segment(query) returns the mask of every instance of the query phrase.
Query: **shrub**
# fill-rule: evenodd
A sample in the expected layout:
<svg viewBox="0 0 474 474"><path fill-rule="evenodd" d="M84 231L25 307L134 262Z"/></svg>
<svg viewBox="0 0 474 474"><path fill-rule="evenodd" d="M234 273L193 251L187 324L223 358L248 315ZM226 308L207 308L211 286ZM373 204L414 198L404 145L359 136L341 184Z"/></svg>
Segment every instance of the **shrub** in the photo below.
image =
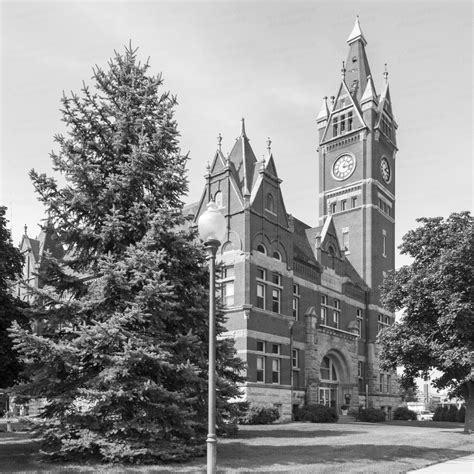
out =
<svg viewBox="0 0 474 474"><path fill-rule="evenodd" d="M443 406L441 411L440 420L441 421L447 421L447 413L449 409L448 406Z"/></svg>
<svg viewBox="0 0 474 474"><path fill-rule="evenodd" d="M335 408L329 407L323 405L315 404L309 404L311 405L306 405L295 410L295 421L307 421L315 423L328 423L337 422L339 417Z"/></svg>
<svg viewBox="0 0 474 474"><path fill-rule="evenodd" d="M394 410L393 417L394 420L416 420L417 418L417 413L411 410L406 407L399 407Z"/></svg>
<svg viewBox="0 0 474 474"><path fill-rule="evenodd" d="M466 422L465 421L465 414L466 410L464 405L462 405L458 411L456 417L456 421L462 423Z"/></svg>
<svg viewBox="0 0 474 474"><path fill-rule="evenodd" d="M350 408L348 412L348 415L357 418L357 417L359 413L362 408L363 407L358 407L360 408Z"/></svg>
<svg viewBox="0 0 474 474"><path fill-rule="evenodd" d="M433 421L441 421L441 416L443 409L443 407L439 405L438 405L435 410L433 417Z"/></svg>
<svg viewBox="0 0 474 474"><path fill-rule="evenodd" d="M365 409L361 409L356 417L358 421L369 422L384 422L386 418L386 414L383 410L372 408Z"/></svg>
<svg viewBox="0 0 474 474"><path fill-rule="evenodd" d="M458 411L457 407L455 405L451 405L448 410L446 416L446 421L452 422L456 422L457 415Z"/></svg>
<svg viewBox="0 0 474 474"><path fill-rule="evenodd" d="M240 423L250 425L271 424L280 418L280 416L278 408L271 406L251 406L246 415L240 419Z"/></svg>

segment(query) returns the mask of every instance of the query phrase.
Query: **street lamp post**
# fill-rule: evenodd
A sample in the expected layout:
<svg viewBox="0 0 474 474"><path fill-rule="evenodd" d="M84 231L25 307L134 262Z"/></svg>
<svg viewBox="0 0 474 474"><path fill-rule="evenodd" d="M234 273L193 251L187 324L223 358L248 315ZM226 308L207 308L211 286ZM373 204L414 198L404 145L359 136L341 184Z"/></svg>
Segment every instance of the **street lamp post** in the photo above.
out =
<svg viewBox="0 0 474 474"><path fill-rule="evenodd" d="M217 250L225 231L225 220L223 216L219 211L215 203L212 200L207 206L207 210L202 214L198 220L198 224L199 236L204 243L208 253L210 286L209 303L209 356L208 379L208 422L207 449L207 473L212 474L216 473L216 447L217 443L216 430L216 334L215 307L215 263Z"/></svg>

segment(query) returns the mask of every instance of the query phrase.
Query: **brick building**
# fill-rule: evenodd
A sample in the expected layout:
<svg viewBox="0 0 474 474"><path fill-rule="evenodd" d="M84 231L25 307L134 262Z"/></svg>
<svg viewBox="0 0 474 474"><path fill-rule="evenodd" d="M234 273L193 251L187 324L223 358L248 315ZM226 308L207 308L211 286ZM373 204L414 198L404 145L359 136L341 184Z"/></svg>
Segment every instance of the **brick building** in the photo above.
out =
<svg viewBox="0 0 474 474"><path fill-rule="evenodd" d="M184 208L197 219L210 199L215 200L227 220L227 233L217 255L223 266L221 285L229 335L234 337L239 355L248 364L247 379L244 388L246 399L255 404L273 404L279 407L283 419L289 419L294 406L305 402L326 404L340 409L341 405L382 407L389 413L399 402L394 374L381 372L378 366L376 338L378 331L394 322L394 315L381 307L378 288L386 272L394 268L395 183L396 123L393 117L387 71L380 95L376 92L365 50L366 43L358 19L348 39L349 50L336 96L325 100L316 122L319 135L319 224L316 228L306 224L287 213L269 141L266 158L258 161L249 143L243 119L240 136L229 155L224 157L220 144L208 169L204 191L200 201Z"/></svg>

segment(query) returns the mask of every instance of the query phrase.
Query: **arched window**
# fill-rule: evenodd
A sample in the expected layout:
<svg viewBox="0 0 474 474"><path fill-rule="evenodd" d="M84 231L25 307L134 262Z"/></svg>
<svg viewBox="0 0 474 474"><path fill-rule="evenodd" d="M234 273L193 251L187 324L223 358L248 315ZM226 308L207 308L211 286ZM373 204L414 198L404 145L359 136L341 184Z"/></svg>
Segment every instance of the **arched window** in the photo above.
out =
<svg viewBox="0 0 474 474"><path fill-rule="evenodd" d="M332 361L329 357L325 356L322 361L320 369L320 378L323 380L337 381L338 380L335 366Z"/></svg>
<svg viewBox="0 0 474 474"><path fill-rule="evenodd" d="M266 209L267 210L273 213L274 213L274 199L272 194L270 193L268 193L266 197L265 207Z"/></svg>
<svg viewBox="0 0 474 474"><path fill-rule="evenodd" d="M222 253L224 253L229 252L234 250L234 246L232 242L228 241L222 247Z"/></svg>
<svg viewBox="0 0 474 474"><path fill-rule="evenodd" d="M274 251L273 254L273 258L277 260L282 261L282 257L280 253L278 251Z"/></svg>
<svg viewBox="0 0 474 474"><path fill-rule="evenodd" d="M260 243L260 244L257 245L257 251L265 255L267 255L267 253L266 249L264 245Z"/></svg>
<svg viewBox="0 0 474 474"><path fill-rule="evenodd" d="M217 191L214 196L214 201L216 205L218 208L222 208L223 206L222 201L223 203L223 196L221 191Z"/></svg>

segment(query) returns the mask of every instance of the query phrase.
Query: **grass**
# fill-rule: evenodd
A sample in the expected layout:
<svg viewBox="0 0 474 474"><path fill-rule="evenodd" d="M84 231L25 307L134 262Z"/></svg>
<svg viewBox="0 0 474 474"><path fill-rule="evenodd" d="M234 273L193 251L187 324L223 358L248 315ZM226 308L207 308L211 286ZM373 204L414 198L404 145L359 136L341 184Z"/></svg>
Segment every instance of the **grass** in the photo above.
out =
<svg viewBox="0 0 474 474"><path fill-rule="evenodd" d="M474 448L474 437L464 434L462 424L421 422L391 422L379 424L359 423L318 424L300 423L260 426L243 426L235 437L218 441L218 460L219 472L244 472L333 473L401 473L435 463L471 454ZM87 465L65 464L58 465L41 463L38 454L38 446L29 433L0 433L0 468L2 472L74 472L107 473L112 472L129 473L144 472L148 473L167 472L205 472L206 460L201 458L183 464L163 466L147 466L127 467L91 464Z"/></svg>

